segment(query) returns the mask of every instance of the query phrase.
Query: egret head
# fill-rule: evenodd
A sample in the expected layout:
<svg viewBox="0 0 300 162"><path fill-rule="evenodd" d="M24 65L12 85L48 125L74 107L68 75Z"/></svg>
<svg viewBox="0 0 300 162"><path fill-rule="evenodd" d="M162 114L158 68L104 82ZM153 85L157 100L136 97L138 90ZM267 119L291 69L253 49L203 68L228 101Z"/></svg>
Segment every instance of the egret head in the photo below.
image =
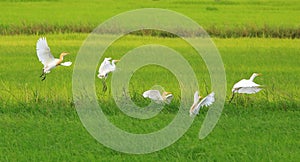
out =
<svg viewBox="0 0 300 162"><path fill-rule="evenodd" d="M162 94L162 96L163 98L170 94L171 94L173 93L164 91Z"/></svg>
<svg viewBox="0 0 300 162"><path fill-rule="evenodd" d="M63 57L69 54L70 53L64 52L63 51L60 55L60 57Z"/></svg>
<svg viewBox="0 0 300 162"><path fill-rule="evenodd" d="M166 92L166 91L162 93L165 95L171 94L171 92Z"/></svg>
<svg viewBox="0 0 300 162"><path fill-rule="evenodd" d="M263 74L259 73L253 73L253 76L257 77L255 76L261 76Z"/></svg>

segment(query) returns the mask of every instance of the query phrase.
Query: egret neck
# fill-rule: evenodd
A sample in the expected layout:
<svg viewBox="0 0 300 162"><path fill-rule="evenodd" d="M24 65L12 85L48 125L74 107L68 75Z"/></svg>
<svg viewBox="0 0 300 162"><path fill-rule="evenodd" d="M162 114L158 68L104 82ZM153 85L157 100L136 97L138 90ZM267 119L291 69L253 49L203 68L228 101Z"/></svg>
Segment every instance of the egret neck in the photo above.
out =
<svg viewBox="0 0 300 162"><path fill-rule="evenodd" d="M167 95L171 94L171 92L163 92L162 96L163 100L166 100Z"/></svg>
<svg viewBox="0 0 300 162"><path fill-rule="evenodd" d="M63 60L63 57L69 53L62 52L64 53L61 53L58 61L56 65L60 65Z"/></svg>
<svg viewBox="0 0 300 162"><path fill-rule="evenodd" d="M260 76L262 74L253 73L249 80L252 81L254 80L256 76Z"/></svg>

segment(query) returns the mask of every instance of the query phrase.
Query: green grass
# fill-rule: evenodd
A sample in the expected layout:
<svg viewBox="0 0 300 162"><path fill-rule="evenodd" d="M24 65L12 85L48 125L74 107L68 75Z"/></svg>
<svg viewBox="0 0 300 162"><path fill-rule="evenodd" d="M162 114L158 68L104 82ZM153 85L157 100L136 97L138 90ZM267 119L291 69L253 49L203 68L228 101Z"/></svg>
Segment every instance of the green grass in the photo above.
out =
<svg viewBox="0 0 300 162"><path fill-rule="evenodd" d="M137 2L133 0L120 1L112 0L98 1L94 0L89 2L83 1L60 0L50 1L30 1L0 1L0 8L1 12L0 17L0 34L33 34L56 33L89 32L101 23L110 18L116 15L126 11L143 8L160 8L173 10L183 14L194 20L206 29L212 36L227 37L237 37L241 36L248 37L272 37L299 38L300 36L299 27L300 4L298 0L291 0L287 1L279 0L221 0L217 1L211 0L203 0L199 1L189 0L170 0L166 1L148 0L141 2Z"/></svg>
<svg viewBox="0 0 300 162"><path fill-rule="evenodd" d="M37 161L94 161L107 160L112 161L116 160L135 161L151 161L164 160L197 161L201 160L210 161L280 161L282 160L293 161L299 158L299 134L297 130L298 125L297 121L300 115L298 111L280 111L282 110L271 111L259 109L254 111L253 109L237 109L233 107L225 109L221 118L217 126L212 133L205 140L199 141L197 137L199 126L204 117L203 113L197 118L187 133L176 143L165 149L154 153L143 155L133 155L120 153L107 148L97 142L89 135L81 124L76 114L72 109L66 110L72 113L65 115L61 115L61 111L56 109L51 110L54 114L51 118L46 114L39 113L35 115L28 115L28 113L11 113L1 114L0 122L1 134L1 161L26 161L30 160ZM123 124L120 126L128 127L129 119L121 118ZM110 116L117 121L121 119L117 116Z"/></svg>
<svg viewBox="0 0 300 162"><path fill-rule="evenodd" d="M299 58L299 39L248 38L224 39L217 38L213 39L221 54L225 66L227 81L227 95L229 99L231 86L241 78L248 78L254 72L259 72L264 75L254 81L267 87L256 95L242 95L235 99L231 105L226 103L224 110L218 123L212 133L203 140L198 140L198 132L208 109L203 109L190 128L182 138L166 149L145 155L133 155L120 153L105 147L90 136L81 123L75 109L72 98L72 67L58 67L50 73L45 81L41 82L39 77L42 67L36 56L35 45L38 35L20 35L18 36L0 36L0 54L2 63L0 67L0 161L97 161L101 160L150 161L201 161L291 161L299 159L299 118L300 96L298 80L300 75ZM175 98L170 106L166 107L157 117L146 121L130 118L125 115L116 107L110 94L110 86L107 93L101 92L101 81L96 78L95 82L97 95L104 112L112 123L125 130L136 133L148 133L162 128L172 120L177 111L180 93L174 76L166 70L152 66L140 69L136 72L131 80L130 91L134 101L144 105L150 102L141 97L141 93L156 84L160 84L175 94ZM202 60L189 45L178 38L169 38L126 36L113 44L104 55L119 58L131 49L148 43L157 43L171 47L181 53L189 62L196 73L201 92L205 94L204 79L209 85L209 76ZM46 36L52 52L56 57L62 50L72 53L64 58L75 62L75 57L87 34L56 34ZM156 73L155 81L148 75Z"/></svg>
<svg viewBox="0 0 300 162"><path fill-rule="evenodd" d="M300 40L291 38L300 38L299 22L300 4L298 0L197 0L148 0L141 2L131 0L121 1L114 0L98 1L44 0L2 0L0 4L0 127L0 161L189 161L297 161L300 157L299 126L300 88L299 84L300 72L299 62ZM212 36L224 62L227 82L227 100L231 94L230 90L233 84L243 78L248 78L255 71L264 75L255 79L256 82L266 86L265 90L253 95L238 95L231 104L226 103L220 119L211 134L203 140L198 139L199 129L209 108L202 110L184 136L172 145L160 151L143 155L124 154L113 150L97 142L84 128L77 114L72 96L72 77L73 67L59 67L51 71L46 80L41 82L39 77L42 67L36 56L36 41L42 35L46 36L52 52L56 57L63 51L72 53L64 58L65 60L74 62L78 51L88 33L101 23L115 15L127 11L142 8L162 8L176 11L185 15L196 21ZM122 129L134 133L147 133L159 130L170 123L178 111L180 95L180 87L174 76L168 70L154 66L147 66L136 71L131 79L129 88L132 99L137 105L144 106L151 102L141 96L143 92L158 84L174 94L174 100L155 117L147 120L139 120L128 117L119 110L111 96L110 77L108 79L108 91L103 93L100 79L95 78L96 92L99 103L110 122ZM179 52L190 64L196 74L201 93L206 95L206 88L211 89L210 79L205 63L189 45L180 39L159 31L144 30L134 33L141 36L126 36L113 43L107 50L104 56L120 58L131 49L148 44L159 44L167 46ZM149 35L160 36L151 38Z"/></svg>

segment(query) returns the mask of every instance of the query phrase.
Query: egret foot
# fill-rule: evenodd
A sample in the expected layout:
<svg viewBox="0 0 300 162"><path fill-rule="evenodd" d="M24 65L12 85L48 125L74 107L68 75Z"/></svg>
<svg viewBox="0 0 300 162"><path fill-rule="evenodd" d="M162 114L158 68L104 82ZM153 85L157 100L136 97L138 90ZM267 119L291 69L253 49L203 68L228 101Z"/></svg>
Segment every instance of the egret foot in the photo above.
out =
<svg viewBox="0 0 300 162"><path fill-rule="evenodd" d="M43 77L42 78L41 82L42 81L46 79L46 74L45 73L39 77Z"/></svg>

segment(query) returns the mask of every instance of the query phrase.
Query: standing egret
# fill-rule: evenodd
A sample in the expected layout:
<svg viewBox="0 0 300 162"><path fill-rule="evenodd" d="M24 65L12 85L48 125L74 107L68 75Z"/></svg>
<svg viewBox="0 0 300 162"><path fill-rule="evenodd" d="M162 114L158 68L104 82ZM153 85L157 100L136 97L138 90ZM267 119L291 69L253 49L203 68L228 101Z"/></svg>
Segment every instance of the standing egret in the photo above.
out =
<svg viewBox="0 0 300 162"><path fill-rule="evenodd" d="M170 104L170 103L173 98L173 94L172 96L171 92L165 92L165 91L161 94L159 90L147 90L149 91L145 91L143 94L144 99L145 98L149 98L154 101L154 102L159 104L163 102L168 103L166 104Z"/></svg>
<svg viewBox="0 0 300 162"><path fill-rule="evenodd" d="M99 72L98 76L97 74L98 78L102 79L103 89L104 93L107 89L107 87L105 81L108 76L109 73L115 71L116 69L116 65L114 64L120 60L112 60L110 63L111 58L105 58L103 62L101 64L99 68Z"/></svg>
<svg viewBox="0 0 300 162"><path fill-rule="evenodd" d="M199 96L199 92L197 90L194 94L194 102L192 106L191 107L189 112L191 117L198 114L200 109L204 106L208 106L212 105L215 100L214 96L215 94L216 93L212 92L208 95L202 99L202 96ZM200 103L199 101L200 99Z"/></svg>
<svg viewBox="0 0 300 162"><path fill-rule="evenodd" d="M63 58L63 57L69 54L65 52L61 53L59 59L56 58L51 54L50 49L47 43L46 38L42 37L43 38L39 38L38 42L37 40L36 48L37 54L39 61L44 65L41 76L39 77L42 77L42 81L45 80L47 72L48 73L50 73L50 70L54 68L59 65L65 66L69 66L73 63L71 62L63 62L62 64Z"/></svg>
<svg viewBox="0 0 300 162"><path fill-rule="evenodd" d="M234 85L232 89L232 96L229 102L230 103L234 97L235 92L236 93L240 93L253 94L258 92L263 88L261 88L262 86L253 82L254 78L261 75L262 74L254 73L253 73L251 77L248 79L243 79L238 82L235 84Z"/></svg>

